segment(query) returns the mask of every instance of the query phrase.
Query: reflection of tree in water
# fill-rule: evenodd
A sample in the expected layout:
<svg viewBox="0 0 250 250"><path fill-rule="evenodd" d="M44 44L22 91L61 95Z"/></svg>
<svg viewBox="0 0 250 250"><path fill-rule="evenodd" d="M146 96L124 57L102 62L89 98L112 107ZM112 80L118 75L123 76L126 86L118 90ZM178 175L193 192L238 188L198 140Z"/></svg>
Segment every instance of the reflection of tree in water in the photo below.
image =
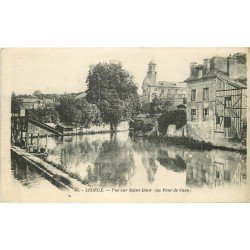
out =
<svg viewBox="0 0 250 250"><path fill-rule="evenodd" d="M81 142L71 143L65 143L60 150L60 155L61 163L64 167L68 168L72 167L73 168L79 165L83 162L91 162L95 160L98 156L98 154L102 144L99 140L91 142L84 138ZM55 155L55 152L51 152L54 153Z"/></svg>
<svg viewBox="0 0 250 250"><path fill-rule="evenodd" d="M122 142L118 141L114 138L109 141L105 141L102 145L99 154L94 163L94 167L89 166L87 170L87 174L86 181L93 184L95 183L101 186L112 186L117 185L119 186L126 185L134 171L134 161L132 148L130 142Z"/></svg>
<svg viewBox="0 0 250 250"><path fill-rule="evenodd" d="M157 170L156 159L157 150L154 145L153 145L147 141L139 140L135 142L134 141L133 146L134 150L142 156L142 162L144 167L146 168L148 179L149 182L153 182L155 178L155 174Z"/></svg>
<svg viewBox="0 0 250 250"><path fill-rule="evenodd" d="M167 150L162 149L158 149L157 159L160 163L160 164L166 168L175 172L182 172L186 170L186 163L179 155L175 155L175 158L169 156Z"/></svg>

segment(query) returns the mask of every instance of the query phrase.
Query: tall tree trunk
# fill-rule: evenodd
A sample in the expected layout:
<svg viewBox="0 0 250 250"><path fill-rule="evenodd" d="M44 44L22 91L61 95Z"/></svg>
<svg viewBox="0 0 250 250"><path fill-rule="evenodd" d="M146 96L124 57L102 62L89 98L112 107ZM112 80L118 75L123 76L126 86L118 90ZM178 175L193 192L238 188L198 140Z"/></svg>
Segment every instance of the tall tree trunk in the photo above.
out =
<svg viewBox="0 0 250 250"><path fill-rule="evenodd" d="M112 133L116 133L117 131L117 125L115 125L112 123L110 123L110 132Z"/></svg>

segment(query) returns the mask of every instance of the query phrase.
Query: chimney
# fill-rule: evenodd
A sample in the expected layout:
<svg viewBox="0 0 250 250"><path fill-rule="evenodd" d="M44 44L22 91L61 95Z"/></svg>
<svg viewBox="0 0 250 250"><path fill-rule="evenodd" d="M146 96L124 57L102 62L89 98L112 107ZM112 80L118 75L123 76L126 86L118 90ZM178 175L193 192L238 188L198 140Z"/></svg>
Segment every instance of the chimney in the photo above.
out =
<svg viewBox="0 0 250 250"><path fill-rule="evenodd" d="M234 79L238 78L237 69L237 58L233 56L230 55L228 58L228 75L229 77Z"/></svg>
<svg viewBox="0 0 250 250"><path fill-rule="evenodd" d="M195 67L197 73L196 74L198 75L196 75L198 78L199 80L203 75L203 73L204 65L200 64L197 66L196 65L196 69Z"/></svg>
<svg viewBox="0 0 250 250"><path fill-rule="evenodd" d="M197 64L196 62L192 62L191 64L190 62L190 75L191 77L195 77L196 75L196 69L195 68Z"/></svg>
<svg viewBox="0 0 250 250"><path fill-rule="evenodd" d="M204 75L206 75L210 70L210 59L206 58L208 59L204 59Z"/></svg>

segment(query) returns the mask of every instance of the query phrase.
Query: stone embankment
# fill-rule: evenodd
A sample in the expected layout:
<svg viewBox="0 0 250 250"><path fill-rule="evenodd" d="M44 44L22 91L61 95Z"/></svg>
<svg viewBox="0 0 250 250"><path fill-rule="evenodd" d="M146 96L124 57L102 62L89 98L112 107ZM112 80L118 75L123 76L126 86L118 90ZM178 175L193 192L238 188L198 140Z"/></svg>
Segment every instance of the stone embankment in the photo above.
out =
<svg viewBox="0 0 250 250"><path fill-rule="evenodd" d="M39 173L47 179L53 184L58 187L62 189L78 191L83 191L86 187L86 185L85 185L78 180L69 176L69 175L60 170L56 168L52 165L44 161L35 155L27 152L26 150L18 148L19 147L13 146L11 148L11 152L13 156L14 157L18 157L20 161L22 161L36 169Z"/></svg>

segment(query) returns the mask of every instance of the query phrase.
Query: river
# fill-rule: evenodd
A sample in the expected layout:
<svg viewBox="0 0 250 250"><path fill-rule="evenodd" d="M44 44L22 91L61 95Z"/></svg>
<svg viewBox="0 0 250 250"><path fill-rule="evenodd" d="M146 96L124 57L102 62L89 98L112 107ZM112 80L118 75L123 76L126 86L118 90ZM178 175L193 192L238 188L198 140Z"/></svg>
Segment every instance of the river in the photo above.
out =
<svg viewBox="0 0 250 250"><path fill-rule="evenodd" d="M75 173L83 180L93 186L100 187L171 187L211 188L239 186L246 184L246 155L238 152L234 152L218 150L204 151L196 150L174 146L168 146L153 144L146 140L138 139L131 139L127 132L120 132L112 138L110 134L81 135L75 136L67 136L58 138L48 137L48 160L61 165L69 172ZM28 188L33 188L37 185L43 183L43 178L38 175L33 169L28 169L12 162L12 172L15 179ZM41 147L45 145L45 138L41 138L39 143Z"/></svg>

